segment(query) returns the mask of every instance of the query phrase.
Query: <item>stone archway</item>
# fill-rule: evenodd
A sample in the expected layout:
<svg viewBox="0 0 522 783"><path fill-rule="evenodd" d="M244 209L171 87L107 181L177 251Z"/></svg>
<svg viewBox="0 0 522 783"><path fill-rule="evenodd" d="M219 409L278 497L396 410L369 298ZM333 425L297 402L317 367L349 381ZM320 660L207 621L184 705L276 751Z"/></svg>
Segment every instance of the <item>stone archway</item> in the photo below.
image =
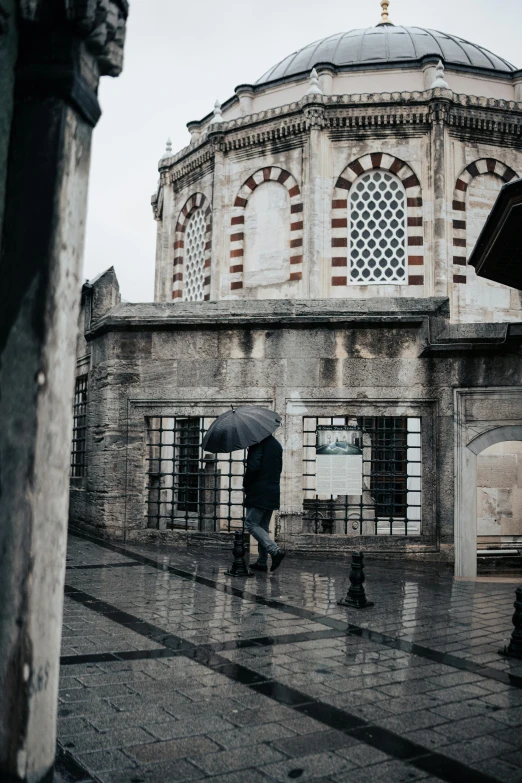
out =
<svg viewBox="0 0 522 783"><path fill-rule="evenodd" d="M507 441L522 441L522 389L507 388L503 389L456 390L456 424L455 529L455 577L476 577L477 570L477 456L490 446ZM504 410L507 420L502 421L501 414Z"/></svg>

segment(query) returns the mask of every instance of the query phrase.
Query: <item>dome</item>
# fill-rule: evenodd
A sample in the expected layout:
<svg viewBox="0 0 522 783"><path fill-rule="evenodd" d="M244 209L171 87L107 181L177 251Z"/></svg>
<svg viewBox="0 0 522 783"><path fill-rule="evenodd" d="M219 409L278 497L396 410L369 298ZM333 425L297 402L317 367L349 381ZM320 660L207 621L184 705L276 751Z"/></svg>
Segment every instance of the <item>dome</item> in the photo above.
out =
<svg viewBox="0 0 522 783"><path fill-rule="evenodd" d="M446 66L455 65L464 70L488 70L503 74L509 74L517 70L513 65L482 47L455 36L424 28L397 26L387 24L333 35L315 42L290 55L267 71L255 84L261 85L278 80L287 80L301 74L309 73L314 66L320 63L331 63L342 70L357 67L414 63L427 55L441 58Z"/></svg>

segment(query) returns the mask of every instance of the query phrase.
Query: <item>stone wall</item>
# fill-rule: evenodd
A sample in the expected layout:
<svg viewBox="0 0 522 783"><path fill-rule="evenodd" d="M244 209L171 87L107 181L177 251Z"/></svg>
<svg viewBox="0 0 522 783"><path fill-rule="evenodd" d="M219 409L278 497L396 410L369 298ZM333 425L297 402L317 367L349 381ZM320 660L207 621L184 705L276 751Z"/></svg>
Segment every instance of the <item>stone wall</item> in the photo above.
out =
<svg viewBox="0 0 522 783"><path fill-rule="evenodd" d="M515 547L522 544L522 443L514 441L496 444L483 451L477 458L477 504L478 510L477 529L480 547L488 548Z"/></svg>
<svg viewBox="0 0 522 783"><path fill-rule="evenodd" d="M350 301L215 302L139 305L121 304L109 310L86 332L90 363L87 450L87 476L72 483L71 520L97 533L122 539L179 538L183 533L156 532L147 527L147 418L182 416L211 417L239 403L273 406L284 416L280 436L285 451L280 532L288 548L339 552L360 544L367 550L412 553L422 557L453 558L454 467L454 387L519 385L522 376L518 338L500 335L494 324L479 331L469 326L464 333L444 329L449 315L447 299L401 299ZM315 535L303 517L303 420L304 416L411 416L423 419L423 519L421 535L399 536Z"/></svg>
<svg viewBox="0 0 522 783"><path fill-rule="evenodd" d="M453 94L451 90L437 89L419 92L352 95L307 95L285 106L211 125L184 150L160 161L161 184L153 202L158 225L158 241L155 301L164 302L183 299L184 249L183 235L176 232L192 199L204 199L210 222L208 239L211 261L208 271L210 299L368 299L374 297L449 297L454 323L505 322L522 319L520 296L506 288L478 279L465 264L500 186L522 172L522 146L520 134L521 103ZM375 168L396 175L406 187L407 209L406 272L404 282L363 284L350 281L349 205L355 178Z"/></svg>

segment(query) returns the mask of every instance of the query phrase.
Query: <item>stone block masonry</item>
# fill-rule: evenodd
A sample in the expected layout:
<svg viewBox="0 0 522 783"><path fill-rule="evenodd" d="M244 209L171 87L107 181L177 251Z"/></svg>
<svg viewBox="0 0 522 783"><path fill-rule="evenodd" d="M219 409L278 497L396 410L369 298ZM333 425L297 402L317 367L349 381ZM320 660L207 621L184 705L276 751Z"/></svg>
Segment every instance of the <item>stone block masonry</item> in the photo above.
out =
<svg viewBox="0 0 522 783"><path fill-rule="evenodd" d="M278 434L284 448L282 508L275 528L287 549L338 554L356 548L405 556L452 561L454 544L453 508L454 504L454 387L497 386L521 384L519 337L500 338L495 327L469 325L463 332L449 328L447 299L248 301L157 304L119 304L104 313L85 330L83 350L90 355L85 477L74 479L71 494L71 521L83 528L114 539L207 542L225 539L230 546L229 530L241 522L241 479L230 478L231 528L218 520L214 532L197 519L197 508L207 519L214 485L204 482L183 508L184 530L168 519L163 527L147 516L151 501L167 515L175 513L172 499L177 479L162 485L162 495L153 495L147 422L158 419L167 432L189 420L208 421L234 404L259 404L277 409L283 416L283 426ZM409 473L407 492L415 490L420 512L407 511L411 529L405 530L404 513L393 531L373 511L374 529L336 523L328 533L310 515L306 458L308 422L341 421L356 420L421 421L419 436L408 435L409 460L420 456L420 478ZM229 470L222 460L216 469L203 460L199 469L220 476L219 506L225 502L223 477ZM167 433L160 457L171 473L177 460ZM500 408L493 401L480 415L483 419L500 417ZM369 485L365 503L376 493ZM320 516L331 513L318 505Z"/></svg>

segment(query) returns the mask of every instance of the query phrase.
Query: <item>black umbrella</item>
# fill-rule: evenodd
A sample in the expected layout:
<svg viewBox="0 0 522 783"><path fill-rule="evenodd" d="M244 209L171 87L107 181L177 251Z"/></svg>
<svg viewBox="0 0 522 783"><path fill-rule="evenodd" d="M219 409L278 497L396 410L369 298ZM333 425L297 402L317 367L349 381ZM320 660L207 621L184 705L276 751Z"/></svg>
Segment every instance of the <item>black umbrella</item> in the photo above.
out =
<svg viewBox="0 0 522 783"><path fill-rule="evenodd" d="M260 442L273 433L281 424L281 417L275 411L255 406L243 406L226 412L218 417L210 427L203 440L203 450L214 453L227 453L245 449L252 445Z"/></svg>

